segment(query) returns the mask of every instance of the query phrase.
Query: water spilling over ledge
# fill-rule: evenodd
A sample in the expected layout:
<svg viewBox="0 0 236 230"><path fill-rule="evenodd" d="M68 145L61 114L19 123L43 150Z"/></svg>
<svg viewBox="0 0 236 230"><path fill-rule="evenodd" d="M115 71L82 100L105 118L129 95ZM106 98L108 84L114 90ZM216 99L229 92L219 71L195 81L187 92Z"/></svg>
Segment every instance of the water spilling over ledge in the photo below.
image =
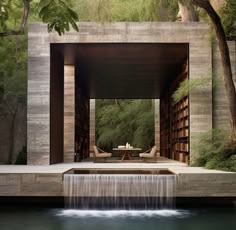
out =
<svg viewBox="0 0 236 230"><path fill-rule="evenodd" d="M68 173L64 174L64 188L65 204L66 208L73 209L77 208L84 209L97 209L101 210L112 209L120 209L124 210L137 209L153 210L158 209L173 209L175 204L176 180L176 175L172 174L166 170L92 170L88 171L80 170L74 170L72 174Z"/></svg>

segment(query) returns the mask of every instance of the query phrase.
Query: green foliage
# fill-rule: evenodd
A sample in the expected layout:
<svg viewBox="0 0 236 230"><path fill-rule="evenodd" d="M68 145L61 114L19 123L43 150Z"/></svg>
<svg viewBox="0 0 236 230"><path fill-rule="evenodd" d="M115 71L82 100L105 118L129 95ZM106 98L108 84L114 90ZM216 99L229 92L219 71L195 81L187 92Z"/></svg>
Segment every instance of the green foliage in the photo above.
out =
<svg viewBox="0 0 236 230"><path fill-rule="evenodd" d="M120 145L125 145L128 141L131 145L140 147L143 149L147 149L151 147L154 143L154 115L153 100L119 100L96 100L96 138L98 146L109 151L114 147Z"/></svg>
<svg viewBox="0 0 236 230"><path fill-rule="evenodd" d="M27 163L27 151L26 146L24 146L17 156L17 158L15 164L18 165L26 165Z"/></svg>
<svg viewBox="0 0 236 230"><path fill-rule="evenodd" d="M2 37L0 40L0 119L9 121L10 137L9 136L11 146L9 146L8 159L8 163L12 162L13 153L14 147L14 129L12 129L13 124L14 124L19 105L26 104L27 70L27 35L23 35L19 36L14 36ZM9 13L9 18L6 22L7 28L14 29L17 25L22 13L22 8L17 8L16 1L8 1L12 4ZM18 6L22 6L22 1L18 1Z"/></svg>
<svg viewBox="0 0 236 230"><path fill-rule="evenodd" d="M6 22L8 19L9 15L10 1L2 0L0 3L0 27L4 29L6 29Z"/></svg>
<svg viewBox="0 0 236 230"><path fill-rule="evenodd" d="M220 11L220 14L223 26L228 39L235 40L236 38L236 1L234 0L225 0L225 4L224 5Z"/></svg>
<svg viewBox="0 0 236 230"><path fill-rule="evenodd" d="M74 30L78 31L78 27L76 23L78 20L78 15L72 8L70 1L58 0L28 0L30 3L30 8L29 12L30 12L29 18L32 20L41 20L48 24L48 31L50 32L54 30L60 35L64 34L66 30L69 31L71 25ZM24 9L23 0L1 0L0 5L0 32L13 31L17 31L21 23L23 13Z"/></svg>
<svg viewBox="0 0 236 230"><path fill-rule="evenodd" d="M70 8L63 0L41 0L39 5L41 8L39 12L39 16L42 20L44 22L48 24L48 31L51 32L54 30L58 32L59 35L66 33L64 32L70 30L70 24L74 30L78 31L78 27L76 23L78 21L78 17L77 13Z"/></svg>
<svg viewBox="0 0 236 230"><path fill-rule="evenodd" d="M224 28L225 33L227 38L227 40L235 40L236 38L236 1L234 0L225 0L222 8L217 12L221 19L221 22ZM209 23L211 27L211 32L214 30L211 23L210 23L210 19L206 12L202 9L200 9L198 8L199 15L201 20ZM215 37L215 32L214 35Z"/></svg>
<svg viewBox="0 0 236 230"><path fill-rule="evenodd" d="M0 3L0 32L3 32L7 30L11 30L16 29L19 24L20 24L22 16L23 2L24 1L16 0L1 0Z"/></svg>
<svg viewBox="0 0 236 230"><path fill-rule="evenodd" d="M178 5L176 0L72 0L73 4L76 10L80 16L80 21L96 21L104 23L113 21L114 22L119 21L117 22L131 21L135 22L144 21L162 21L175 20L177 13L178 9Z"/></svg>
<svg viewBox="0 0 236 230"><path fill-rule="evenodd" d="M212 78L210 77L200 77L202 78L192 79L188 79L182 82L180 85L173 94L172 97L174 101L174 102L178 102L182 97L186 96L189 92L193 92L196 90L204 90L205 87L209 86L210 82L211 84Z"/></svg>
<svg viewBox="0 0 236 230"><path fill-rule="evenodd" d="M193 153L194 158L191 159L193 166L198 166L205 167L209 169L216 169L228 171L232 171L236 172L236 142L232 140L229 132L224 130L214 129L206 133L201 135L198 139L193 146Z"/></svg>
<svg viewBox="0 0 236 230"><path fill-rule="evenodd" d="M1 105L5 104L5 106L10 112L9 108L17 102L21 102L26 101L26 95L27 63L27 52L26 54L27 46L27 40L26 36L13 36L11 37L4 38L0 40L0 78L1 86L3 90L2 100L1 101ZM6 108L5 111L6 113Z"/></svg>

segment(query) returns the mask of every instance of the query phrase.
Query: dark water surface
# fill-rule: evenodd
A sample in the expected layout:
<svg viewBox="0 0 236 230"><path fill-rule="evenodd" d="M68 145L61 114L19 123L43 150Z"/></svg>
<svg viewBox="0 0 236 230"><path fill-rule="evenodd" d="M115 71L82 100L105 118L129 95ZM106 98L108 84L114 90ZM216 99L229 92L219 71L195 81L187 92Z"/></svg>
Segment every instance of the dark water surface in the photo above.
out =
<svg viewBox="0 0 236 230"><path fill-rule="evenodd" d="M29 208L21 207L0 207L0 230L72 230L76 229L81 230L160 230L230 230L236 230L236 209L230 208L226 209L221 208L209 209L169 210L145 211L95 211L55 209Z"/></svg>

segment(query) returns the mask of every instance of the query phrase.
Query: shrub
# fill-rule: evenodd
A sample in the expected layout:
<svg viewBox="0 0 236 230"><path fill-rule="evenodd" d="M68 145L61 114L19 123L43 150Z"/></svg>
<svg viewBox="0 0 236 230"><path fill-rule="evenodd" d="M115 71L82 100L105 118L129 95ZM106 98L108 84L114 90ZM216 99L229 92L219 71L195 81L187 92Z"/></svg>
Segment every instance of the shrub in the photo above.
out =
<svg viewBox="0 0 236 230"><path fill-rule="evenodd" d="M192 160L192 166L198 166L205 167L209 169L216 169L228 171L236 171L236 142L232 137L229 132L224 130L214 129L204 134L203 134L193 146L194 156L195 156Z"/></svg>

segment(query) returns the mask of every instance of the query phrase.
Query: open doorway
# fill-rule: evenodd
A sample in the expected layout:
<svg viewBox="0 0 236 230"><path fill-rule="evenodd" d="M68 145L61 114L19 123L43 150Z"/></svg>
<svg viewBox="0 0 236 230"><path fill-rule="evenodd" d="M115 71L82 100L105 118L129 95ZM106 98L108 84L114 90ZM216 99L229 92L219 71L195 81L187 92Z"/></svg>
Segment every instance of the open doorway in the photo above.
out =
<svg viewBox="0 0 236 230"><path fill-rule="evenodd" d="M184 161L188 160L188 138L183 139L182 133L186 134L188 131L187 123L181 126L179 121L183 119L175 115L181 111L175 111L174 104L171 99L172 94L182 81L188 77L188 69L187 65L188 59L188 44L184 43L114 43L116 44L104 43L100 44L96 43L89 44L85 43L82 44L51 44L51 84L51 106L59 113L51 113L51 146L55 145L58 149L53 153L51 150L51 156L53 156L61 154L68 162L79 161L89 157L91 149L90 142L91 129L90 128L90 99L108 100L122 102L129 97L131 105L148 99L151 105L155 98L160 100L159 120L160 126L159 132L154 132L154 140L159 135L160 152L162 156L178 160ZM65 70L62 78L58 67L58 57L62 57L64 61L64 69L70 68L69 74ZM56 134L54 130L58 130L58 121L60 116L64 117L64 129L60 129ZM63 149L59 148L58 142L64 135L64 144ZM186 110L184 115L188 123L188 107L185 105ZM143 148L156 143L150 141ZM180 105L177 110L183 110L183 105ZM57 99L58 97L63 99L59 103ZM179 139L172 139L176 134ZM64 91L60 89L63 85L64 81ZM124 139L119 141L124 142L129 141ZM119 143L112 143L112 145L119 145ZM57 157L54 159L62 159L62 157ZM176 125L178 130L174 130ZM139 135L135 135L138 140ZM153 136L149 138L153 141ZM155 126L153 121L153 130ZM172 150L176 150L174 154ZM101 138L102 134L97 139ZM116 139L114 135L112 138Z"/></svg>
<svg viewBox="0 0 236 230"><path fill-rule="evenodd" d="M96 99L96 117L95 121L96 127L95 132L96 130L96 145L108 152L112 152L112 149L121 145L125 146L127 142L132 146L140 148L144 151L150 149L154 144L154 131L155 133L154 120L155 100L151 99ZM115 152L113 155L115 156Z"/></svg>

